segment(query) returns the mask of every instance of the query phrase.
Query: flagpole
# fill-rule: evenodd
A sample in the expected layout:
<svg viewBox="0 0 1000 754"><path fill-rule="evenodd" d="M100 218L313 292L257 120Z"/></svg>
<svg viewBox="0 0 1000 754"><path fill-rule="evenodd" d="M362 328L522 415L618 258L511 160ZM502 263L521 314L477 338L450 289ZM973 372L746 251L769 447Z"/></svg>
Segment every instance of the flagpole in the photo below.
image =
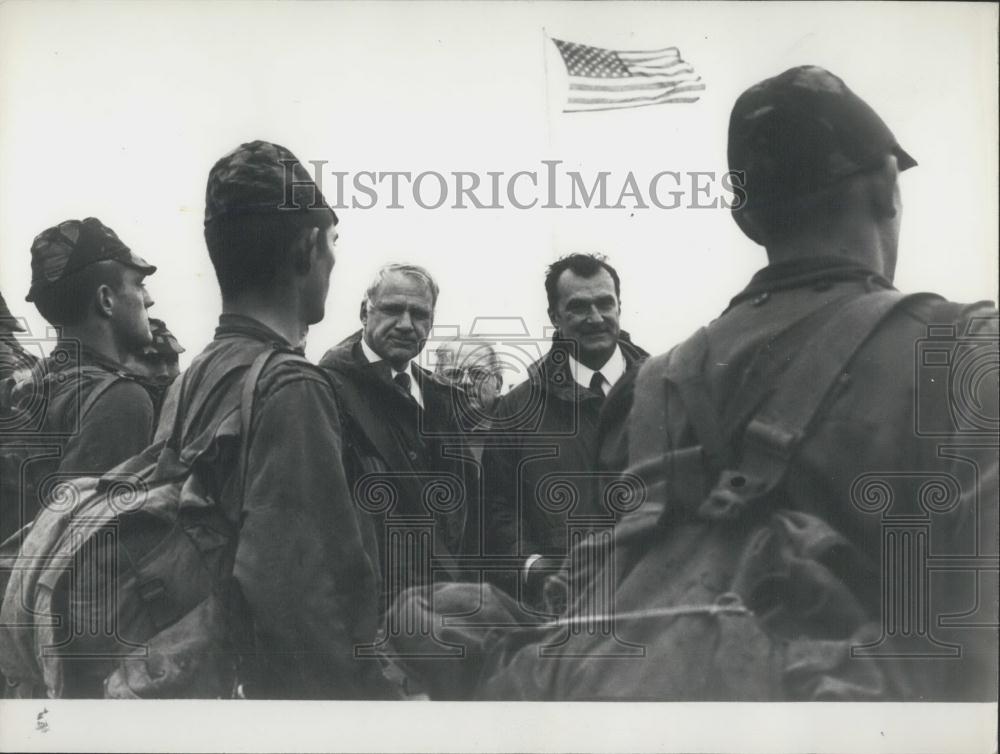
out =
<svg viewBox="0 0 1000 754"><path fill-rule="evenodd" d="M542 36L542 53L545 82L545 110L546 132L546 159L552 159L552 134L550 88L551 84L548 66L549 48L548 44L550 40L544 24L541 28ZM555 222L550 216L548 224L549 234L550 254L557 250L558 245Z"/></svg>
<svg viewBox="0 0 1000 754"><path fill-rule="evenodd" d="M546 148L551 149L552 143L552 128L551 119L550 76L548 66L548 58L549 50L548 43L550 39L544 26L541 27L542 37L542 50L543 66L545 81L545 116L547 132Z"/></svg>

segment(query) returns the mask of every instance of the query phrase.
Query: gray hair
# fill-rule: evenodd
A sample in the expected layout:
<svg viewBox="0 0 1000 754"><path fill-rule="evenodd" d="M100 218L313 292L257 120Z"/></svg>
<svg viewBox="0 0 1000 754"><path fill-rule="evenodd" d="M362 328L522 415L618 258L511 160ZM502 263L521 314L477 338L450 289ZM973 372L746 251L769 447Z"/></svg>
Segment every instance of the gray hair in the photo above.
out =
<svg viewBox="0 0 1000 754"><path fill-rule="evenodd" d="M378 289L388 275L396 273L421 281L431 291L432 308L436 307L436 303L439 291L437 283L426 269L417 265L397 263L390 263L379 269L365 293L365 302L371 307Z"/></svg>

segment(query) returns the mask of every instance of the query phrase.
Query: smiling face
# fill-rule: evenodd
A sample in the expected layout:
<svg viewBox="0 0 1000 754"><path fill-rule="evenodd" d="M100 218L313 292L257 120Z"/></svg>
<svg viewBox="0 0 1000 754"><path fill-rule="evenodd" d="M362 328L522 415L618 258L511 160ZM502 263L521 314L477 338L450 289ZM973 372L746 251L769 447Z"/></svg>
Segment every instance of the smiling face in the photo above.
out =
<svg viewBox="0 0 1000 754"><path fill-rule="evenodd" d="M565 269L557 280L557 300L555 308L549 310L549 317L553 325L558 328L562 338L577 342L577 357L581 363L592 369L600 369L615 350L620 330L619 319L621 311L613 279L604 268L591 277L581 277L569 269Z"/></svg>
<svg viewBox="0 0 1000 754"><path fill-rule="evenodd" d="M390 363L395 369L400 370L422 350L433 324L434 303L431 290L421 279L399 272L393 272L386 275L370 301L365 303L362 308L363 335L366 343L381 357Z"/></svg>

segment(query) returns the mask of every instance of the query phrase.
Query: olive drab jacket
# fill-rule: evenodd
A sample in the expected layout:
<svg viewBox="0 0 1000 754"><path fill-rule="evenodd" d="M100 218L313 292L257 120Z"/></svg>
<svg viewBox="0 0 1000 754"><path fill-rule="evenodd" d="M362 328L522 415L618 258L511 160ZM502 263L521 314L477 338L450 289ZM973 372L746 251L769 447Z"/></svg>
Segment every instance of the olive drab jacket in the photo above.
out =
<svg viewBox="0 0 1000 754"><path fill-rule="evenodd" d="M3 441L0 451L4 465L3 479L0 483L0 541L32 521L46 498L62 479L100 475L141 451L151 442L156 418L156 409L148 392L124 366L74 340L60 340L48 357L15 375L7 378L2 416Z"/></svg>
<svg viewBox="0 0 1000 754"><path fill-rule="evenodd" d="M369 521L355 509L341 459L344 450L339 414L331 385L322 369L302 362L283 362L265 370L259 381L249 435L241 436L240 406L243 378L258 355L268 348L292 349L281 336L249 317L222 315L213 341L196 358L168 396L157 438L170 432L178 405L183 417L181 446L204 451L201 462L214 499L240 523L233 573L246 604L253 637L251 672L243 679L246 695L257 698L372 699L392 696L375 660L355 658L355 648L376 642L378 579L376 545ZM243 444L250 443L243 494L236 473Z"/></svg>

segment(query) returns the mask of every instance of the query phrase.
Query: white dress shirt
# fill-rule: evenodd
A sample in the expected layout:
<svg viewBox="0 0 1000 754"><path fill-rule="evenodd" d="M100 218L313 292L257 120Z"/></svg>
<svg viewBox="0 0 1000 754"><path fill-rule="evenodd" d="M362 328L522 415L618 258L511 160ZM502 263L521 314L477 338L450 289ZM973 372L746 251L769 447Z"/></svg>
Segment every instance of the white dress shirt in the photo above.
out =
<svg viewBox="0 0 1000 754"><path fill-rule="evenodd" d="M390 364L391 376L393 379L400 373L407 373L410 377L410 393L420 407L424 407L422 391L416 377L411 360L407 364L403 370L397 370ZM362 352L369 363L375 363L385 360L369 346L363 336L361 342Z"/></svg>
<svg viewBox="0 0 1000 754"><path fill-rule="evenodd" d="M569 367L575 381L584 388L589 388L594 374L599 371L604 379L602 384L604 396L608 394L613 386L623 375L626 369L626 363L620 348L617 344L615 349L605 364L597 370L591 369L577 361L573 356L569 354Z"/></svg>

